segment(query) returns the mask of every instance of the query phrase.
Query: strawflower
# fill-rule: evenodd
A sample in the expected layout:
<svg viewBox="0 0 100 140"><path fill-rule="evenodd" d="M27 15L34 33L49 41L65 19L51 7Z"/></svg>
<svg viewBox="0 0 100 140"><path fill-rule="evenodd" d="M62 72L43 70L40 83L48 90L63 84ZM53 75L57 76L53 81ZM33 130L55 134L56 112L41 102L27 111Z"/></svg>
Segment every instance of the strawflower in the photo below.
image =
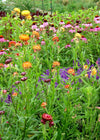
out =
<svg viewBox="0 0 100 140"><path fill-rule="evenodd" d="M42 102L41 107L45 108L47 105L47 103L46 102Z"/></svg>
<svg viewBox="0 0 100 140"><path fill-rule="evenodd" d="M25 34L21 34L19 37L20 40L23 41L28 41L29 40L29 36Z"/></svg>
<svg viewBox="0 0 100 140"><path fill-rule="evenodd" d="M30 15L30 11L26 10L23 10L21 13L22 16L29 16Z"/></svg>
<svg viewBox="0 0 100 140"><path fill-rule="evenodd" d="M52 67L59 66L60 66L60 62L56 61L54 61Z"/></svg>
<svg viewBox="0 0 100 140"><path fill-rule="evenodd" d="M22 66L23 66L24 69L27 69L32 67L32 64L31 63L27 61L28 62L24 62Z"/></svg>

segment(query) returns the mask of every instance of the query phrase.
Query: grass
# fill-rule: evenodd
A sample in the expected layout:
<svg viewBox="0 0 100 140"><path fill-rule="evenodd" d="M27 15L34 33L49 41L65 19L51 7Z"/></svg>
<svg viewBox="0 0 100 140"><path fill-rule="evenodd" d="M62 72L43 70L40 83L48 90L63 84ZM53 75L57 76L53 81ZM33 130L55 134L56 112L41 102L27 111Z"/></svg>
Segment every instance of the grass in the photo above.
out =
<svg viewBox="0 0 100 140"><path fill-rule="evenodd" d="M12 1L6 0L8 1L4 3L6 4L1 3L2 6L0 7L2 7L1 10L4 9L7 11L11 11L14 7L17 7L21 9L22 10L26 9L32 11L34 11L35 8L39 8L46 11L50 11L51 9L51 7L50 0L42 0L44 1L36 0L32 1L30 0L26 1L20 0L22 1L16 0L15 1L11 0ZM64 5L63 0L52 0L52 8L53 12L58 11L61 13L63 12L70 11L68 12L76 11L83 8L87 9L91 7L95 7L96 6L96 2L93 0L81 0L79 1L75 0L71 0L67 3L69 4Z"/></svg>

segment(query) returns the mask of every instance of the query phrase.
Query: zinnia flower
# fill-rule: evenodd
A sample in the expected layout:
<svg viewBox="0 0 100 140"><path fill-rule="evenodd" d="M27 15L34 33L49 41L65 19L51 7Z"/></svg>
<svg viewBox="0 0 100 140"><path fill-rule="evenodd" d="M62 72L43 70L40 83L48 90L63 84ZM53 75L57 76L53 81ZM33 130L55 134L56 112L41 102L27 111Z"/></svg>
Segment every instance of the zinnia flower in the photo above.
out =
<svg viewBox="0 0 100 140"><path fill-rule="evenodd" d="M28 62L24 62L23 65L24 70L25 69L33 67L32 66L32 64L31 63L27 61Z"/></svg>
<svg viewBox="0 0 100 140"><path fill-rule="evenodd" d="M19 37L20 40L24 41L28 41L29 40L29 36L25 34L21 34Z"/></svg>

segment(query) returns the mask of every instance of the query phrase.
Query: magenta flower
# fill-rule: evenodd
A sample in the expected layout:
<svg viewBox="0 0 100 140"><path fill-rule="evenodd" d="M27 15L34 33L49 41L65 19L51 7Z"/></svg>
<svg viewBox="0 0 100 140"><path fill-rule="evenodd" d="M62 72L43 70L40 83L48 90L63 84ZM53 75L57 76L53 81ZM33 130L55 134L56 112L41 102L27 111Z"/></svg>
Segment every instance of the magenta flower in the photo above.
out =
<svg viewBox="0 0 100 140"><path fill-rule="evenodd" d="M1 50L0 55L7 54L6 52L2 51Z"/></svg>
<svg viewBox="0 0 100 140"><path fill-rule="evenodd" d="M64 47L66 48L71 47L71 46L72 45L68 44Z"/></svg>

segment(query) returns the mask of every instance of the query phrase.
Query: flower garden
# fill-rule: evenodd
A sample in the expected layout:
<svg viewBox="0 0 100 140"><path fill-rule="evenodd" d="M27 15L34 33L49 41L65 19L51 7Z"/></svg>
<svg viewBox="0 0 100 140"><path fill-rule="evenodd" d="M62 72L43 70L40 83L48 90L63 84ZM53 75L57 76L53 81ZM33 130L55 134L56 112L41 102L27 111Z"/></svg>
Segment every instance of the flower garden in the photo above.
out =
<svg viewBox="0 0 100 140"><path fill-rule="evenodd" d="M100 12L95 8L91 8L87 10L80 10L76 12L70 12L60 13L56 12L52 15L42 14L38 11L34 14L27 10L22 11L18 8L14 8L10 15L1 12L0 23L0 140L100 140L100 38Z"/></svg>

